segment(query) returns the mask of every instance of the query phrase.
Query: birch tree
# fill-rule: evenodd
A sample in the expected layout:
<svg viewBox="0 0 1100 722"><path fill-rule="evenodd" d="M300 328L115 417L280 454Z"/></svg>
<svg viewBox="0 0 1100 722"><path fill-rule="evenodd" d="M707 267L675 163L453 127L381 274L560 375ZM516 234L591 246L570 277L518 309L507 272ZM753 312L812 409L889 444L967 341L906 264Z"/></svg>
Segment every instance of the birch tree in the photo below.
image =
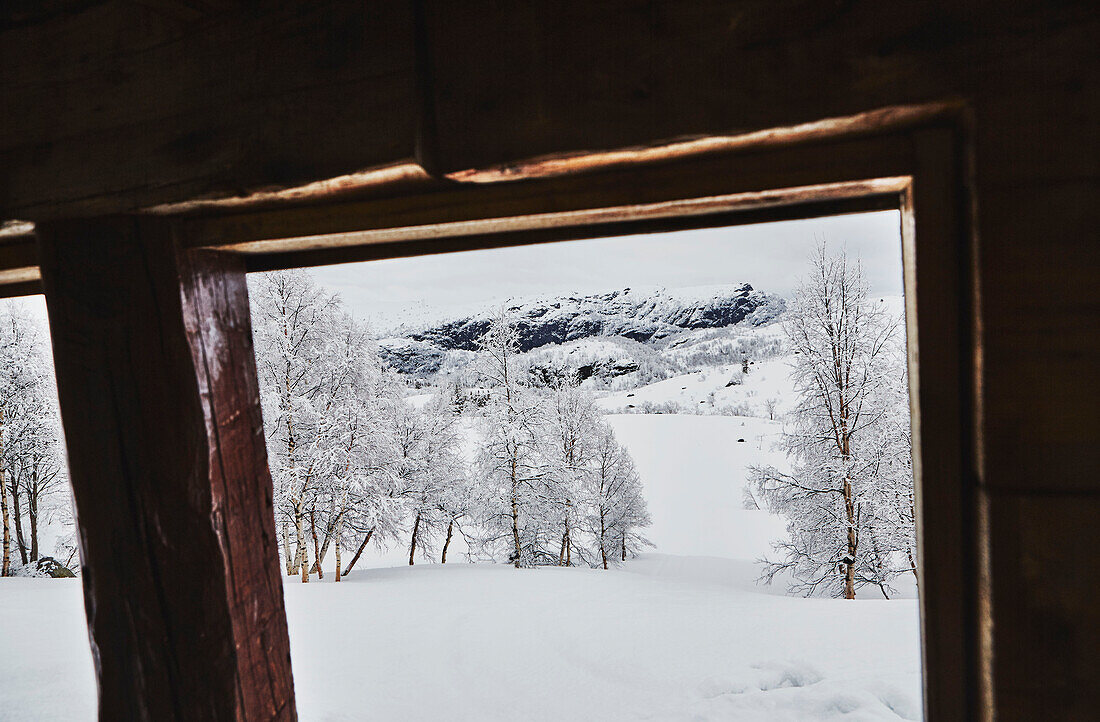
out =
<svg viewBox="0 0 1100 722"><path fill-rule="evenodd" d="M612 429L608 424L601 422L595 425L591 448L590 473L586 475L586 482L583 526L594 544L599 557L593 562L605 569L617 561L626 561L628 552L633 553L651 544L640 532L651 523L642 488L641 481L628 451L617 440Z"/></svg>
<svg viewBox="0 0 1100 722"><path fill-rule="evenodd" d="M339 313L333 321L333 337L326 345L329 352L318 371L319 387L315 402L322 410L314 451L317 457L314 490L310 500L310 529L314 542L314 563L310 570L323 578L323 565L330 549L336 548L338 579L340 571L339 555L347 533L355 534L368 523L372 529L382 525L386 530L378 538L388 535L392 520L380 518L393 512L392 506L381 501L393 494L394 480L393 472L394 446L386 431L384 420L387 410L398 394L392 376L383 372L369 329L346 313Z"/></svg>
<svg viewBox="0 0 1100 722"><path fill-rule="evenodd" d="M550 394L545 432L547 436L546 449L549 457L548 490L549 500L558 507L557 514L561 531L561 539L557 562L558 566L572 566L573 536L585 483L591 472L592 448L598 425L598 412L590 395L577 388L575 379L567 378L556 383Z"/></svg>
<svg viewBox="0 0 1100 722"><path fill-rule="evenodd" d="M301 571L303 581L308 580L306 533L308 511L324 450L319 433L323 420L316 405L322 386L319 374L331 350L328 343L340 301L317 287L306 271L296 270L269 273L251 277L250 287L257 365L260 379L269 456L287 574L292 576Z"/></svg>
<svg viewBox="0 0 1100 722"><path fill-rule="evenodd" d="M482 381L491 390L481 421L478 469L483 510L481 544L490 548L503 544L511 547L508 557L517 569L546 561L546 516L542 511L548 503L543 490L547 470L544 462L541 426L544 421L544 406L538 395L524 384L516 366L518 350L518 332L506 311L502 308L479 343Z"/></svg>
<svg viewBox="0 0 1100 722"><path fill-rule="evenodd" d="M64 494L67 482L52 367L45 325L20 304L9 302L0 307L0 513L3 523L3 544L0 574L6 576L12 573L13 534L21 565L35 562L39 557L39 530L43 512L53 503L53 496Z"/></svg>
<svg viewBox="0 0 1100 722"><path fill-rule="evenodd" d="M811 273L798 289L784 328L795 355L792 378L800 400L789 417L782 442L794 466L789 474L770 467L752 468L753 493L768 509L787 518L789 539L775 547L782 557L765 565L765 579L770 581L783 571L791 574L791 591L808 595L822 593L854 599L859 588L872 583L883 591L894 572L889 562L895 548L884 520L883 430L901 402L895 388L904 388L904 374L897 374L898 322L868 296L868 286L858 263L850 263L845 255L829 256L822 245L813 260ZM899 470L895 478L911 489L912 479Z"/></svg>

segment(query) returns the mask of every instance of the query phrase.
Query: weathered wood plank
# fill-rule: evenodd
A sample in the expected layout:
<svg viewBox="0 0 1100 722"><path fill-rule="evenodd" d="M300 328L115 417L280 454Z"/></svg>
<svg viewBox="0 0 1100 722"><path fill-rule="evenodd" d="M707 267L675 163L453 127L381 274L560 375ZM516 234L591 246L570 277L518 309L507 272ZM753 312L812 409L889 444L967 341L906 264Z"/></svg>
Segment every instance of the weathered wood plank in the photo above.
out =
<svg viewBox="0 0 1100 722"><path fill-rule="evenodd" d="M1068 182L1002 186L989 183L981 187L979 223L983 243L981 270L984 336L984 443L987 462L982 476L985 484L1003 489L1079 492L1100 489L1100 374L1095 373L1100 353L1100 246L1097 242L1100 225L1100 181L1074 180Z"/></svg>
<svg viewBox="0 0 1100 722"><path fill-rule="evenodd" d="M100 719L181 720L262 720L295 718L288 640L275 540L271 482L266 460L243 268L238 260L209 253L181 254L163 222L118 217L48 224L38 229L60 400L79 527L86 609L99 686Z"/></svg>
<svg viewBox="0 0 1100 722"><path fill-rule="evenodd" d="M422 188L419 193L388 198L308 206L293 206L238 213L219 213L178 219L188 244L227 247L243 252L264 252L265 247L280 251L292 246L308 249L337 244L372 243L365 233L404 229L405 237L417 233L436 236L483 232L484 228L463 228L459 225L480 222L496 223L496 233L512 230L508 220L523 216L563 214L723 196L839 183L864 184L866 194L875 194L873 180L907 175L912 164L912 146L903 136L882 132L875 134L852 133L854 137L812 138L788 148L739 147L730 152L712 152L617 166L592 172L495 183L438 184ZM282 239L296 239L293 243L242 245ZM356 234L359 239L326 238L337 234Z"/></svg>
<svg viewBox="0 0 1100 722"><path fill-rule="evenodd" d="M812 0L622 0L596 3L565 0L502 4L491 0L427 0L425 7L426 86L430 94L428 126L435 132L431 169L444 173L510 163L540 155L623 147L683 136L725 135L854 114L873 108L959 97L997 103L1001 121L1023 112L1029 121L1064 127L1058 113L1095 116L1097 82L1095 40L1100 23L1091 2L995 2L874 2L823 3ZM1096 172L1097 158L1070 152L1067 148L1050 157L1032 148L1016 148L1055 169L1066 163ZM1077 140L1088 143L1087 124L1077 124ZM1001 174L1014 174L1013 165L1004 163Z"/></svg>
<svg viewBox="0 0 1100 722"><path fill-rule="evenodd" d="M922 638L924 665L925 712L927 720L949 720L979 716L975 693L979 671L979 655L976 643L977 610L972 586L977 550L974 538L973 410L974 356L969 320L975 292L970 281L968 222L969 194L964 167L965 141L960 128L934 128L913 133L913 183L903 210L902 240L905 265L906 324L916 492Z"/></svg>
<svg viewBox="0 0 1100 722"><path fill-rule="evenodd" d="M565 0L502 4L486 0L424 3L419 14L411 1L289 3L263 13L238 3L193 8L102 0L0 14L0 90L7 105L0 118L0 216L38 218L115 211L310 182L418 157L434 171L449 172L511 164L544 155L620 148L686 136L728 135L859 113L877 107L965 98L1002 129L988 133L980 127L981 141L1003 158L1019 153L1045 177L1097 174L1098 154L1073 150L1095 144L1097 68L1094 41L1100 22L1086 0L1052 3L852 2L837 6L804 0L692 0L584 2ZM1053 153L1019 141L1039 126L1065 140ZM1022 167L1006 160L995 167L998 177L1017 177Z"/></svg>
<svg viewBox="0 0 1100 722"><path fill-rule="evenodd" d="M0 298L24 295L41 292L36 243L32 230L23 223L18 227L12 226L0 226Z"/></svg>
<svg viewBox="0 0 1100 722"><path fill-rule="evenodd" d="M985 608L989 614L982 639L991 657L989 701L998 721L1027 722L1034 720L1083 720L1095 718L1100 659L1095 646L1100 637L1100 607L1096 602L1100 576L1100 524L1100 493L1038 493L984 489L981 500L988 563L985 572Z"/></svg>
<svg viewBox="0 0 1100 722"><path fill-rule="evenodd" d="M0 17L0 218L45 218L127 211L160 203L307 183L414 157L418 109L412 15L409 2L288 2L260 8L251 3L213 3L194 10L177 3L158 4L105 0L72 4L65 10Z"/></svg>

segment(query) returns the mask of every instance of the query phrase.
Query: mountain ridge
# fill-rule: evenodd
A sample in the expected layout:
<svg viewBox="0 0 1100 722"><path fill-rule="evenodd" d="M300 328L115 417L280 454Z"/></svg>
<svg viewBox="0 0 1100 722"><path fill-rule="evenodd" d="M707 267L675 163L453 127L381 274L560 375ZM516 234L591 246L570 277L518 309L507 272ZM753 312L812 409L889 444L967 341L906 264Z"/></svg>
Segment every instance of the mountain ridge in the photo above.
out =
<svg viewBox="0 0 1100 722"><path fill-rule="evenodd" d="M768 323L784 312L787 303L781 297L758 290L747 283L700 287L615 290L599 293L533 297L511 301L504 305L516 324L521 352L592 337L619 337L645 344L650 344L683 331L724 327L742 324L758 326ZM385 362L405 373L435 373L449 352L474 352L478 341L488 329L496 310L484 309L473 314L417 328L404 327L399 334L379 340L379 350Z"/></svg>

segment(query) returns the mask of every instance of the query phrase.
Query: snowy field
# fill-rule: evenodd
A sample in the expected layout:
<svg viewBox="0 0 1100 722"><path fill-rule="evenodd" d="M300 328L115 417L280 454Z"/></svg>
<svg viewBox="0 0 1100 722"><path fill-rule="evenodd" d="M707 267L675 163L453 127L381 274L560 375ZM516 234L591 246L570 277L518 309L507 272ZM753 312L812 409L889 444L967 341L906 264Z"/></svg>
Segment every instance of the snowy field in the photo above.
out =
<svg viewBox="0 0 1100 722"><path fill-rule="evenodd" d="M918 614L915 599L803 599L784 596L782 585L758 587L755 559L768 552L769 542L783 534L783 522L765 512L743 510L744 467L750 463L781 463L783 457L770 449L780 424L760 419L722 416L621 415L608 418L634 457L645 486L654 523L648 534L658 548L612 571L547 568L518 571L506 566L456 564L399 566L400 551L360 564L343 583L285 584L299 715L302 720L602 720L889 720L921 718ZM78 580L4 579L0 584L0 720L92 720L95 716L95 691ZM644 393L666 398L663 389Z"/></svg>

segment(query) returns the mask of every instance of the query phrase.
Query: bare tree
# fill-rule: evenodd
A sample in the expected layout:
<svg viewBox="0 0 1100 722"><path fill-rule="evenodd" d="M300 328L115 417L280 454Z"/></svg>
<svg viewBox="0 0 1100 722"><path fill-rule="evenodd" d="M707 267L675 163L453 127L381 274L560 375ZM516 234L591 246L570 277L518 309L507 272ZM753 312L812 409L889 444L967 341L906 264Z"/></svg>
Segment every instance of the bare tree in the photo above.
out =
<svg viewBox="0 0 1100 722"><path fill-rule="evenodd" d="M608 570L610 560L626 561L628 547L636 551L652 544L638 532L651 522L642 492L641 482L629 453L617 440L610 426L600 421L593 430L591 461L591 473L587 477L585 529L593 540L599 555L598 564Z"/></svg>
<svg viewBox="0 0 1100 722"><path fill-rule="evenodd" d="M284 271L257 276L251 285L257 358L272 474L276 489L276 515L288 576L300 574L304 583L313 571L322 576L322 566L331 546L343 535L376 528L375 539L383 538L392 530L398 505L393 503L393 439L382 423L397 396L393 383L383 371L367 329L343 311L340 297L322 292L305 271ZM313 564L308 562L312 545Z"/></svg>
<svg viewBox="0 0 1100 722"><path fill-rule="evenodd" d="M0 572L6 576L12 572L11 558L13 529L21 566L39 559L39 531L42 514L52 502L52 497L64 490L66 480L56 393L45 325L19 304L9 302L0 307L0 513L3 523L3 556ZM27 527L22 523L26 516Z"/></svg>
<svg viewBox="0 0 1100 722"><path fill-rule="evenodd" d="M785 447L794 464L791 473L783 473L772 467L753 469L754 496L788 520L789 540L776 546L785 558L768 564L764 575L769 581L785 570L793 576L792 590L809 595L821 591L853 600L859 587L871 583L886 593L886 585L893 572L889 561L892 551L880 511L883 487L881 430L899 401L890 389L905 382L896 365L898 321L891 319L883 306L868 299L867 285L858 263L850 263L844 253L831 258L821 246L813 260L811 274L799 288L784 327L795 354L793 379L800 398L784 435Z"/></svg>
<svg viewBox="0 0 1100 722"><path fill-rule="evenodd" d="M561 543L557 561L558 566L572 566L573 534L585 482L591 471L591 451L596 434L599 414L590 395L577 388L575 379L567 376L555 383L550 395L546 434L550 437L547 446L550 465L550 481L549 490L553 492L553 500L559 507Z"/></svg>
<svg viewBox="0 0 1100 722"><path fill-rule="evenodd" d="M540 510L548 503L542 488L546 473L542 445L541 426L544 416L543 403L537 394L525 385L515 367L515 358L518 352L518 332L505 309L501 309L479 342L483 382L490 388L490 398L483 411L478 467L481 479L483 544L492 547L508 538L511 547L509 558L516 568L537 564L547 552L545 519L549 516Z"/></svg>

